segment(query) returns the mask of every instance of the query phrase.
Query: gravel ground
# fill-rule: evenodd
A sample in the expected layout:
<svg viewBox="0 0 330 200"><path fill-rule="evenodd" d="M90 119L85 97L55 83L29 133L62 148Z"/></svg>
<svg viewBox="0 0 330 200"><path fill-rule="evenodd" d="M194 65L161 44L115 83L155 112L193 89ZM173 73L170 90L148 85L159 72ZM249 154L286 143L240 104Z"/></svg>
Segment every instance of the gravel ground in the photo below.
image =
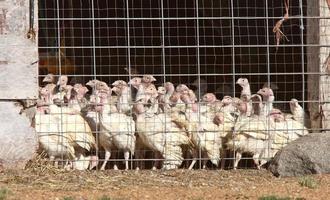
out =
<svg viewBox="0 0 330 200"><path fill-rule="evenodd" d="M271 175L267 170L197 170L153 171L149 170L143 171L96 171L86 172L54 170L39 170L6 171L0 173L0 200L2 195L6 197L3 199L48 199L65 200L103 199L131 199L192 199L196 200L209 199L257 199L264 196L274 195L282 198L287 197L291 199L330 199L330 175L318 175L302 178L277 178ZM302 185L302 180L305 180L307 187Z"/></svg>

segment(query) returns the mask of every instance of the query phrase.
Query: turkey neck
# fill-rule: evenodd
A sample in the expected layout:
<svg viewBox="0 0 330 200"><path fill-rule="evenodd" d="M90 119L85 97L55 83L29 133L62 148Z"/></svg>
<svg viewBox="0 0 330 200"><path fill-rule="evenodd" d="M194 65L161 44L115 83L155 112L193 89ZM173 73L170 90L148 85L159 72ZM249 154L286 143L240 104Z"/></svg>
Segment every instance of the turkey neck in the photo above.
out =
<svg viewBox="0 0 330 200"><path fill-rule="evenodd" d="M117 104L117 108L120 113L122 111L129 106L129 102L131 98L131 94L129 88L129 87L124 86L121 90L118 100Z"/></svg>
<svg viewBox="0 0 330 200"><path fill-rule="evenodd" d="M101 98L100 96L100 103L102 107L102 111L100 112L103 114L110 114L111 112L111 107L108 100L108 97L103 97Z"/></svg>
<svg viewBox="0 0 330 200"><path fill-rule="evenodd" d="M262 102L253 102L252 107L253 105L253 114L256 116L262 117L266 117L265 109L266 105L265 107Z"/></svg>
<svg viewBox="0 0 330 200"><path fill-rule="evenodd" d="M135 105L139 108L136 108L137 120L140 121L144 121L147 116L146 113L145 106L144 108L143 104L139 103Z"/></svg>
<svg viewBox="0 0 330 200"><path fill-rule="evenodd" d="M273 109L273 105L274 97L272 94L271 96L267 96L265 100L266 100L264 108L264 113L266 116L270 114L270 113Z"/></svg>
<svg viewBox="0 0 330 200"><path fill-rule="evenodd" d="M150 99L151 103L151 107L146 111L148 116L150 116L156 114L158 111L159 106L158 99L154 98L152 98Z"/></svg>
<svg viewBox="0 0 330 200"><path fill-rule="evenodd" d="M174 86L170 85L172 86L168 86L170 87L166 90L165 97L168 99L172 96L175 90Z"/></svg>
<svg viewBox="0 0 330 200"><path fill-rule="evenodd" d="M199 111L200 109L197 103L195 103L190 100L187 101L187 100L182 101L186 104L186 111L185 109L186 114L190 120L190 118L191 118L193 114L199 114Z"/></svg>
<svg viewBox="0 0 330 200"><path fill-rule="evenodd" d="M138 97L139 97L144 95L145 93L145 88L143 84L140 84L137 88L136 100ZM139 98L138 100L140 100Z"/></svg>
<svg viewBox="0 0 330 200"><path fill-rule="evenodd" d="M45 104L49 104L52 103L51 100L51 95L49 94L45 95L43 95L42 94L41 99Z"/></svg>
<svg viewBox="0 0 330 200"><path fill-rule="evenodd" d="M241 95L245 94L246 95L249 97L251 97L251 92L250 85L248 84L244 86L243 86L241 91Z"/></svg>
<svg viewBox="0 0 330 200"><path fill-rule="evenodd" d="M294 106L290 104L290 110L292 114L293 115L299 117L303 117L304 113L304 112L303 108L299 105L296 105Z"/></svg>

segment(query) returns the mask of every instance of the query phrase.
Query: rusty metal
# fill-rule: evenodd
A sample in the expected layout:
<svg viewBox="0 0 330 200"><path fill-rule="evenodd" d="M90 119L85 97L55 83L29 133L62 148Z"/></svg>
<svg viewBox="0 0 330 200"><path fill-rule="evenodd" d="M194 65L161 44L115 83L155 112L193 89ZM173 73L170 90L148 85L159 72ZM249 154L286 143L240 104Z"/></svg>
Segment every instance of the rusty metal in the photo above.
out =
<svg viewBox="0 0 330 200"><path fill-rule="evenodd" d="M27 34L27 38L33 40L31 41L35 41L36 37L36 34L34 28L34 0L29 0L29 30Z"/></svg>

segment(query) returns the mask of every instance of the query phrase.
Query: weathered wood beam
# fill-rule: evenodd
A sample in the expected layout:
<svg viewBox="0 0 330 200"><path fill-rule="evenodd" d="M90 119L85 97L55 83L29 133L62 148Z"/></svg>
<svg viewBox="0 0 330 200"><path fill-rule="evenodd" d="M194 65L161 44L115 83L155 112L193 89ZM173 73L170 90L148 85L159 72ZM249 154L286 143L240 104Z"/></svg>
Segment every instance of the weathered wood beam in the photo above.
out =
<svg viewBox="0 0 330 200"><path fill-rule="evenodd" d="M319 80L320 86L320 95L322 123L322 127L326 132L330 132L330 78L329 74L327 75L321 75ZM320 19L319 22L319 44L322 45L330 45L330 19ZM330 53L330 48L328 47L320 47L319 59L320 61L319 65L320 73L323 74L327 74L327 67L326 62L328 57ZM329 17L330 15L330 10L329 8L326 0L320 0L319 3L319 7L320 17Z"/></svg>
<svg viewBox="0 0 330 200"><path fill-rule="evenodd" d="M308 107L311 121L311 130L317 130L321 128L321 123L320 110L318 101L319 101L319 74L312 75L308 75L307 80L308 96L308 100L316 101L315 103L313 102L308 103ZM320 50L318 46L308 46L307 49L307 71L309 72L320 73L320 67L319 69L320 63L319 54ZM307 44L311 44L318 45L320 40L319 35L320 30L319 29L319 19L307 18ZM307 16L312 17L319 16L320 11L319 10L319 0L311 0L307 2Z"/></svg>

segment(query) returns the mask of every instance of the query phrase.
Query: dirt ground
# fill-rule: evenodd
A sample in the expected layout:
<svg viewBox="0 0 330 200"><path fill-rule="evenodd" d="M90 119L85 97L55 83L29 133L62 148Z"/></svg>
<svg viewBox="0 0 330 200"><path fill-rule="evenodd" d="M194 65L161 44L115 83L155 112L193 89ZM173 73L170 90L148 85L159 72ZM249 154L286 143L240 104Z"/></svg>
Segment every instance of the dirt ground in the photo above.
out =
<svg viewBox="0 0 330 200"><path fill-rule="evenodd" d="M330 175L317 175L308 177L316 182L316 188L310 188L300 184L302 178L277 178L273 176L265 170L197 170L153 171L149 170L143 171L117 171L111 170L103 172L99 171L81 172L75 171L43 170L34 171L28 170L21 171L13 171L1 172L0 177L0 199L31 199L78 200L93 199L97 200L122 199L189 199L193 200L212 199L257 199L264 196L274 195L278 197L289 197L292 199L330 199Z"/></svg>

